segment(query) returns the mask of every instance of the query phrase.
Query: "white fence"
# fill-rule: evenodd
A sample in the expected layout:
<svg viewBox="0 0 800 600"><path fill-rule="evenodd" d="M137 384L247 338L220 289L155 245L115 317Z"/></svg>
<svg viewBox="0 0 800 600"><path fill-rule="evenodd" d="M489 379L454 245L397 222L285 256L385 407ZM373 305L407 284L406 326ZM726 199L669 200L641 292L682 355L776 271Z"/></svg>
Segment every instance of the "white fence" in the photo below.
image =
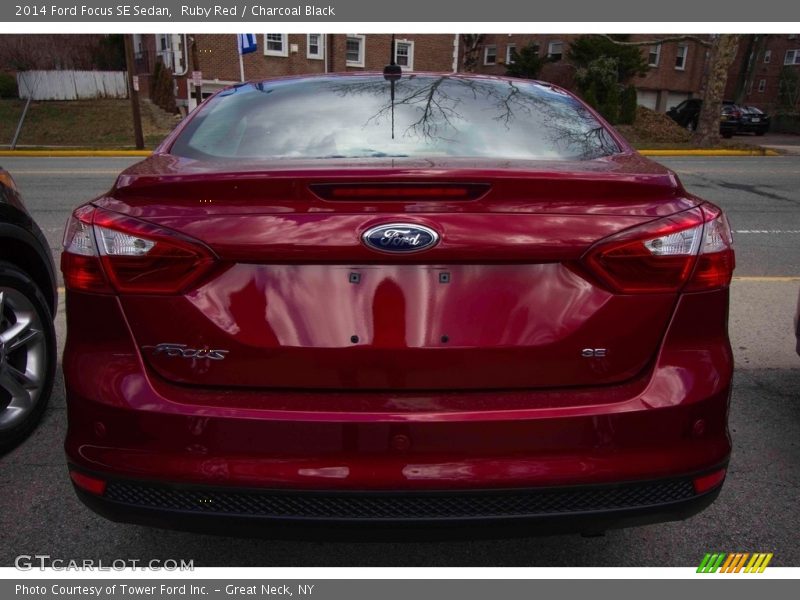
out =
<svg viewBox="0 0 800 600"><path fill-rule="evenodd" d="M26 99L32 95L32 100L70 100L104 98L128 98L126 71L78 71L56 70L53 71L26 71L17 73L17 80L20 98Z"/></svg>

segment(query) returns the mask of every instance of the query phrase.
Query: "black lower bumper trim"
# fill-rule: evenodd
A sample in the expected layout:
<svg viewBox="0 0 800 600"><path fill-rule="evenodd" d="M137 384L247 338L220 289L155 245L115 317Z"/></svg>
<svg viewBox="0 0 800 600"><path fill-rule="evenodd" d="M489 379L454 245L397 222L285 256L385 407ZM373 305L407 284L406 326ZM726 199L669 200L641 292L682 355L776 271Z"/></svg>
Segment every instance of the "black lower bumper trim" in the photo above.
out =
<svg viewBox="0 0 800 600"><path fill-rule="evenodd" d="M414 536L417 524L429 532L436 530L460 530L455 525L469 524L468 537L480 536L483 525L489 525L493 535L529 535L537 533L577 532L592 533L612 528L687 518L711 504L719 492L719 488L702 495L695 494L691 478L682 478L622 484L530 489L410 492L340 491L278 491L160 484L125 480L109 481L104 496L95 496L76 487L80 499L93 510L112 520L171 528L251 535L267 532L272 535L304 536L318 528L326 536L336 529L356 533L356 537L383 537L387 529L400 529Z"/></svg>

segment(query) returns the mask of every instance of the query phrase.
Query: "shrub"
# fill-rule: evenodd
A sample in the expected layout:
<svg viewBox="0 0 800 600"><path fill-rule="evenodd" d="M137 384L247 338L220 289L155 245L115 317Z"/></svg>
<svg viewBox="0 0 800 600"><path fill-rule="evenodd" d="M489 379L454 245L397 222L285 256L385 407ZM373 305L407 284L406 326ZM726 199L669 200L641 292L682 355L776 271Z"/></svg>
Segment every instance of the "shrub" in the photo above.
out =
<svg viewBox="0 0 800 600"><path fill-rule="evenodd" d="M18 98L18 90L16 78L15 76L9 73L0 73L0 98Z"/></svg>
<svg viewBox="0 0 800 600"><path fill-rule="evenodd" d="M543 67L548 61L546 58L539 56L539 49L537 45L530 43L518 52L513 52L514 62L507 65L506 76L531 79L537 79Z"/></svg>

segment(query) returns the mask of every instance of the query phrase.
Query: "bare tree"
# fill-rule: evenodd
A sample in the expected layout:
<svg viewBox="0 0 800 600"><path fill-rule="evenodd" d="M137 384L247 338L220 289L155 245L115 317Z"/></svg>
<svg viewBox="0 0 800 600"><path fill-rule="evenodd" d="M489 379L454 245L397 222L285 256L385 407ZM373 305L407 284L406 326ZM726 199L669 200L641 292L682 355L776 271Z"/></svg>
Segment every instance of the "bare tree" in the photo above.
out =
<svg viewBox="0 0 800 600"><path fill-rule="evenodd" d="M706 82L701 96L703 101L697 127L692 138L693 143L701 147L709 147L718 144L720 140L719 125L723 99L728 77L728 70L734 59L739 39L739 35L729 34L719 34L707 39L697 36L689 35L669 36L652 40L629 42L622 42L614 39L610 36L603 36L617 44L632 46L648 46L677 41L692 41L706 48L708 52L708 71L706 77Z"/></svg>
<svg viewBox="0 0 800 600"><path fill-rule="evenodd" d="M465 72L473 72L479 61L480 47L484 40L483 34L462 34L461 38L464 48L463 60L462 63Z"/></svg>
<svg viewBox="0 0 800 600"><path fill-rule="evenodd" d="M733 61L738 41L739 35L724 34L715 36L709 50L707 83L703 92L703 99L697 127L692 140L699 147L710 147L719 143L720 138L719 127L723 97L726 86L729 68Z"/></svg>

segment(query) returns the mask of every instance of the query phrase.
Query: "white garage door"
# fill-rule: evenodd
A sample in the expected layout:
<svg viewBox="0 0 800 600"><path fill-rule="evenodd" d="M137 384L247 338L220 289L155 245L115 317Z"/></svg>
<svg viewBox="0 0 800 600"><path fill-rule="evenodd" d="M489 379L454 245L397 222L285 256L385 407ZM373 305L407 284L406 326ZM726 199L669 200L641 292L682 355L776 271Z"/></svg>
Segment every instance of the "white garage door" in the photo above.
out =
<svg viewBox="0 0 800 600"><path fill-rule="evenodd" d="M637 104L643 106L652 110L656 110L657 100L658 95L657 91L651 90L637 90Z"/></svg>

